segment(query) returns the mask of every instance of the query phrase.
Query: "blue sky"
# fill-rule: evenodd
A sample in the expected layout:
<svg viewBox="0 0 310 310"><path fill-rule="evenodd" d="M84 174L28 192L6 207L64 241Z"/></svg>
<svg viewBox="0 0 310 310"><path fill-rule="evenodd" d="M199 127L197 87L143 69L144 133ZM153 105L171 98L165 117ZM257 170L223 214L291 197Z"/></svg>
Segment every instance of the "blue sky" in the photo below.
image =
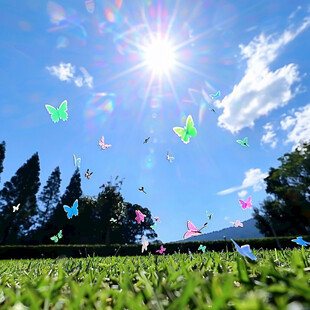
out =
<svg viewBox="0 0 310 310"><path fill-rule="evenodd" d="M250 219L252 210L242 210L238 200L252 196L253 206L258 206L266 196L263 180L270 168L280 165L276 159L310 136L309 60L310 11L308 0L295 2L286 0L268 1L144 1L140 0L108 1L66 1L12 0L1 2L0 19L1 36L0 43L1 96L0 111L0 139L8 142L2 182L9 180L19 167L35 152L39 151L42 187L54 168L60 165L63 193L74 171L72 153L81 158L81 172L83 176L87 168L94 172L90 180L82 177L83 195L97 195L100 185L117 176L124 179L122 191L125 201L139 204L150 209L153 215L160 217L161 221L157 226L158 238L165 242L181 239L186 229L186 221L190 220L199 228L206 220L206 210L214 215L204 233L230 226L230 221ZM175 65L160 76L144 65L145 55L143 51L154 33L165 36L175 50ZM192 115L198 134L185 145L171 128L184 125L186 117ZM54 124L45 108L46 103L57 108L64 99L68 101L68 121ZM112 147L102 152L97 144L102 135ZM248 137L249 148L242 147L235 140ZM219 89L222 96L213 101L208 94L215 94ZM171 164L166 159L167 151L175 158ZM146 195L137 190L141 185L145 187ZM146 144L142 143L149 135L151 140Z"/></svg>

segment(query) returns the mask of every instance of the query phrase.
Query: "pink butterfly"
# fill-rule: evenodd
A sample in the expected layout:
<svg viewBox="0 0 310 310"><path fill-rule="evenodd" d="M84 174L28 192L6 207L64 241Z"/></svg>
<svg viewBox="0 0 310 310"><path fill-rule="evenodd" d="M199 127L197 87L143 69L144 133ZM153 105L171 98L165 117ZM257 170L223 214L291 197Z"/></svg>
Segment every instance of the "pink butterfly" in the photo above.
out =
<svg viewBox="0 0 310 310"><path fill-rule="evenodd" d="M246 202L245 202L241 200L239 200L240 205L241 203L242 209L251 208L252 208L251 197L252 196L249 196Z"/></svg>
<svg viewBox="0 0 310 310"><path fill-rule="evenodd" d="M167 249L162 246L164 245L161 245L161 249L156 251L157 252L161 254L163 254L163 252Z"/></svg>
<svg viewBox="0 0 310 310"><path fill-rule="evenodd" d="M154 219L158 222L160 222L159 217L155 216L154 215Z"/></svg>
<svg viewBox="0 0 310 310"><path fill-rule="evenodd" d="M139 225L141 221L144 222L144 217L147 215L142 214L141 211L137 210L135 210L136 215L137 215L135 219L138 223Z"/></svg>
<svg viewBox="0 0 310 310"><path fill-rule="evenodd" d="M205 223L203 227L198 230L190 221L187 221L187 225L188 231L184 234L183 239L186 239L190 237L197 236L201 234L201 230L206 227L208 223Z"/></svg>
<svg viewBox="0 0 310 310"><path fill-rule="evenodd" d="M243 227L243 223L238 220L235 221L237 222L229 222L231 223L235 226L233 227Z"/></svg>
<svg viewBox="0 0 310 310"><path fill-rule="evenodd" d="M103 151L104 150L112 146L109 144L105 144L104 141L104 136L102 136L98 143L98 147L99 145Z"/></svg>

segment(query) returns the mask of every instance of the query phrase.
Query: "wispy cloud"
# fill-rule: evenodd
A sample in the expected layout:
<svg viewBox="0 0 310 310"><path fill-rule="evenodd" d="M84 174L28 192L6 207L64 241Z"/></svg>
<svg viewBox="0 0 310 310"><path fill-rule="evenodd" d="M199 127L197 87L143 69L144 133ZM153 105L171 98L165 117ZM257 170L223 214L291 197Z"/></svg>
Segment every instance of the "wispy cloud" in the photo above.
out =
<svg viewBox="0 0 310 310"><path fill-rule="evenodd" d="M255 192L260 190L263 189L264 185L264 180L268 175L268 173L263 173L259 168L253 169L255 168L251 168L251 169L245 172L245 177L242 183L242 185L234 187L229 188L225 190L218 192L218 195L226 195L232 193L236 191L242 190L246 188L252 187L254 191Z"/></svg>
<svg viewBox="0 0 310 310"><path fill-rule="evenodd" d="M294 150L299 143L305 141L309 141L310 139L310 104L307 105L298 109L299 110L294 113L294 116L288 116L283 120L280 122L282 130L289 130L289 128L292 128L289 132L287 136L286 143L294 143L292 150Z"/></svg>
<svg viewBox="0 0 310 310"><path fill-rule="evenodd" d="M216 104L218 108L223 108L223 112L218 119L218 125L234 133L238 132L246 127L253 127L255 120L264 115L268 115L273 110L286 105L296 94L297 90L292 90L292 85L296 82L300 81L299 73L296 65L291 63L280 68L275 71L271 71L269 66L277 57L283 47L293 40L310 25L310 18L306 17L298 28L294 30L286 30L279 36L271 35L266 37L264 34L254 38L247 46L239 45L242 57L247 60L247 67L244 75L239 84L235 85L232 92L224 98L221 102L217 101Z"/></svg>
<svg viewBox="0 0 310 310"><path fill-rule="evenodd" d="M247 191L245 190L243 190L239 192L238 193L239 198L243 198L247 195Z"/></svg>
<svg viewBox="0 0 310 310"><path fill-rule="evenodd" d="M262 137L261 142L261 144L269 144L271 148L275 148L277 144L278 140L276 136L276 134L273 129L273 127L271 123L267 123L264 127L265 133Z"/></svg>
<svg viewBox="0 0 310 310"><path fill-rule="evenodd" d="M87 71L84 67L80 67L81 72L83 73L83 77L79 75L75 77L75 66L74 66L70 63L64 64L66 63L61 63L57 66L47 66L46 68L50 73L58 78L62 81L66 81L69 82L74 81L74 82L77 87L81 87L85 85L86 85L90 88L93 88L93 78Z"/></svg>

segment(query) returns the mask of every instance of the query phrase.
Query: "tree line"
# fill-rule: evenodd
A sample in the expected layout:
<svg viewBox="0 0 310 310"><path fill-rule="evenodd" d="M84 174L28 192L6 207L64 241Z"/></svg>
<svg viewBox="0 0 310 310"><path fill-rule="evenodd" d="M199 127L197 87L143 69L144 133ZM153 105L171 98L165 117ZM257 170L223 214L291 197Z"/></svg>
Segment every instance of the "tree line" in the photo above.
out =
<svg viewBox="0 0 310 310"><path fill-rule="evenodd" d="M10 181L5 182L0 192L0 241L1 245L10 244L49 244L54 242L49 239L61 230L63 235L60 243L67 244L90 244L133 243L144 234L149 239L153 239L158 236L150 226L154 224L150 211L142 206L125 202L120 192L123 181L115 178L114 183L110 181L101 186L101 190L98 195L93 197L83 196L81 185L81 176L78 167L74 172L66 189L62 196L60 195L61 177L60 167L56 167L49 176L45 186L40 193L40 167L39 156L36 152L30 159L18 169ZM79 215L69 220L64 210L63 205L71 206L77 198ZM0 177L3 170L6 145L4 141L0 144ZM138 224L135 219L135 210L139 210L146 215L145 221ZM20 204L19 210L13 213L13 206L16 206ZM111 218L117 219L112 223Z"/></svg>
<svg viewBox="0 0 310 310"><path fill-rule="evenodd" d="M60 229L64 232L60 243L69 244L88 244L135 243L144 233L148 239L153 239L158 236L150 226L154 224L149 210L139 205L125 202L120 192L123 181L115 177L114 184L110 181L100 187L102 189L96 197L83 196L81 185L81 176L78 167L74 172L68 185L63 195L60 194L61 176L59 166L53 170L40 194L40 169L39 156L36 152L27 162L18 169L10 181L5 182L0 192L0 244L47 244L51 243L50 237L57 234ZM259 206L253 208L253 216L256 221L256 226L264 236L276 236L305 235L310 234L310 143L302 143L293 151L285 154L278 159L281 163L278 168L270 168L268 176L265 178L267 197ZM63 205L71 206L77 198L79 215L69 220L63 209ZM4 141L0 144L0 183L3 170L6 145ZM146 215L145 221L138 225L135 219L135 210L139 210ZM13 207L20 203L19 211L13 212ZM110 222L111 218L116 218L117 222Z"/></svg>

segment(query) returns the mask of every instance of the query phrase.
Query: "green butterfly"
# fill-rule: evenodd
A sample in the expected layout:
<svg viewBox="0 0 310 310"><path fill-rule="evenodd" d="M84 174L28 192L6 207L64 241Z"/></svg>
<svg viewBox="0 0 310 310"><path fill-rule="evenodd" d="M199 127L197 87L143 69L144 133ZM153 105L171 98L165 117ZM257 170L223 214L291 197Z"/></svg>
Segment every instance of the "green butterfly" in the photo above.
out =
<svg viewBox="0 0 310 310"><path fill-rule="evenodd" d="M248 146L249 147L248 143L247 145L247 138L248 140L247 136L246 138L243 139L245 140L237 140L235 141L243 146Z"/></svg>
<svg viewBox="0 0 310 310"><path fill-rule="evenodd" d="M205 254L206 246L204 246L200 245L198 249L198 250L202 250L203 254L204 252Z"/></svg>
<svg viewBox="0 0 310 310"><path fill-rule="evenodd" d="M189 137L195 137L197 133L197 131L195 127L194 128L194 123L191 115L187 116L186 125L184 128L178 127L173 127L173 131L180 137L185 144L189 143Z"/></svg>
<svg viewBox="0 0 310 310"><path fill-rule="evenodd" d="M64 122L65 121L68 119L67 108L67 100L64 100L61 104L59 108L57 109L50 105L45 105L46 108L49 113L50 115L51 113L51 118L54 123L58 122L61 118Z"/></svg>
<svg viewBox="0 0 310 310"><path fill-rule="evenodd" d="M156 228L157 224L155 221L155 224L151 225L150 227L154 230Z"/></svg>
<svg viewBox="0 0 310 310"><path fill-rule="evenodd" d="M56 243L63 237L62 232L62 230L60 230L58 234L54 236L53 235L50 239Z"/></svg>

